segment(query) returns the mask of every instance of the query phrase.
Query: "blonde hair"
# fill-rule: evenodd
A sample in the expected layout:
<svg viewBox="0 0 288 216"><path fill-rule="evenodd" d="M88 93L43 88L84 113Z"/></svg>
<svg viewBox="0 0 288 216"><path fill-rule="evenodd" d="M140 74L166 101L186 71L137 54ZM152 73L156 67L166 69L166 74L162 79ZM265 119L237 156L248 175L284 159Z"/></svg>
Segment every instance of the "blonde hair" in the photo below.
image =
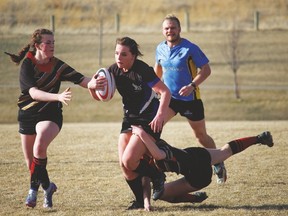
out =
<svg viewBox="0 0 288 216"><path fill-rule="evenodd" d="M181 25L179 19L173 14L170 14L166 15L166 16L163 21L164 22L166 20L171 20L176 22L180 29L181 27Z"/></svg>

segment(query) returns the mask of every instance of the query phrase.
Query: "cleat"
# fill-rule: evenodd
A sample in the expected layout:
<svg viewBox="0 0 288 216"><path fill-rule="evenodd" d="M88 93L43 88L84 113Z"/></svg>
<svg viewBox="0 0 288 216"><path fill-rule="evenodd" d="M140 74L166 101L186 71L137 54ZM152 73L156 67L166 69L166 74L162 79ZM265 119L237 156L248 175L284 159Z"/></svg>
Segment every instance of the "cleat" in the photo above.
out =
<svg viewBox="0 0 288 216"><path fill-rule="evenodd" d="M52 208L53 206L52 197L54 193L55 191L56 193L57 187L53 182L51 182L47 190L44 190L44 202L43 207L46 208Z"/></svg>
<svg viewBox="0 0 288 216"><path fill-rule="evenodd" d="M272 136L270 132L268 131L266 131L262 133L258 135L257 134L258 142L264 145L268 145L266 146L271 147L274 145Z"/></svg>
<svg viewBox="0 0 288 216"><path fill-rule="evenodd" d="M225 183L227 179L227 173L226 169L224 165L224 162L222 162L216 165L214 165L214 173L216 174L217 180L217 184L219 184L220 185Z"/></svg>
<svg viewBox="0 0 288 216"><path fill-rule="evenodd" d="M139 202L135 200L133 202L132 200L132 205L127 208L127 210L131 210L144 209L144 204Z"/></svg>
<svg viewBox="0 0 288 216"><path fill-rule="evenodd" d="M191 202L194 203L200 203L207 199L208 197L206 193L207 192L196 192L191 195L193 196L195 200Z"/></svg>
<svg viewBox="0 0 288 216"><path fill-rule="evenodd" d="M164 184L166 179L166 175L164 173L160 173L160 174L159 178L152 180L153 186L153 193L152 198L155 202L157 200L163 195L164 191Z"/></svg>
<svg viewBox="0 0 288 216"><path fill-rule="evenodd" d="M29 193L26 199L25 203L27 207L35 208L34 207L36 206L37 196L38 191L36 191L31 189L30 188Z"/></svg>

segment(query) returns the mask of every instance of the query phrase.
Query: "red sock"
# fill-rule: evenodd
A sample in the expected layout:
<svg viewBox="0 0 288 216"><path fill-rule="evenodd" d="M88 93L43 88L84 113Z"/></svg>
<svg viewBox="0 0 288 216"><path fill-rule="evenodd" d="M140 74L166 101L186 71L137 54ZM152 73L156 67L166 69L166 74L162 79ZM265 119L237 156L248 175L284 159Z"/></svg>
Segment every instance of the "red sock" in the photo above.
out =
<svg viewBox="0 0 288 216"><path fill-rule="evenodd" d="M259 142L257 142L257 137L255 136L251 137L247 137L238 139L231 141L228 143L231 149L233 154L236 154L255 144Z"/></svg>

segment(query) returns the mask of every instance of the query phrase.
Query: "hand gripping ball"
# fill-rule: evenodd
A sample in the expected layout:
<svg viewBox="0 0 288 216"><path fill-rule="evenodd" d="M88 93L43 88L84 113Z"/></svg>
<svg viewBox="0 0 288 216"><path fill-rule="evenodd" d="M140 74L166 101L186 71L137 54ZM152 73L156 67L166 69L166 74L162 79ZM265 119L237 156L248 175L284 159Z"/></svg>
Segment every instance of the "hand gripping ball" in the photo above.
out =
<svg viewBox="0 0 288 216"><path fill-rule="evenodd" d="M95 77L102 76L106 77L107 81L106 85L104 88L104 90L95 90L95 91L97 98L94 99L98 100L97 99L101 101L106 102L112 99L114 95L116 88L115 80L113 74L109 72L106 68L101 68L96 72Z"/></svg>

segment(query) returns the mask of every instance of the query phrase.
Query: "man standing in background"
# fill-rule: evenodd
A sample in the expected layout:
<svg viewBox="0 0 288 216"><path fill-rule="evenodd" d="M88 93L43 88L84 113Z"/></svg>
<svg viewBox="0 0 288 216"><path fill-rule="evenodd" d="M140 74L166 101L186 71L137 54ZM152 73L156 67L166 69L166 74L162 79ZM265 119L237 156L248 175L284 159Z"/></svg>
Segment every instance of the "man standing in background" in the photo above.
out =
<svg viewBox="0 0 288 216"><path fill-rule="evenodd" d="M180 37L181 27L179 19L173 15L167 15L164 20L162 26L162 30L165 40L158 45L156 49L156 61L154 69L159 78L161 78L171 92L171 96L172 96L167 116L165 123L174 117L178 112L181 116L186 117L199 143L205 147L215 149L216 147L214 140L207 134L205 122L204 107L200 95L199 85L207 79L211 72L208 59L198 46L185 39ZM214 172L217 177L217 184L223 184L227 178L226 170L223 162L214 165Z"/></svg>

